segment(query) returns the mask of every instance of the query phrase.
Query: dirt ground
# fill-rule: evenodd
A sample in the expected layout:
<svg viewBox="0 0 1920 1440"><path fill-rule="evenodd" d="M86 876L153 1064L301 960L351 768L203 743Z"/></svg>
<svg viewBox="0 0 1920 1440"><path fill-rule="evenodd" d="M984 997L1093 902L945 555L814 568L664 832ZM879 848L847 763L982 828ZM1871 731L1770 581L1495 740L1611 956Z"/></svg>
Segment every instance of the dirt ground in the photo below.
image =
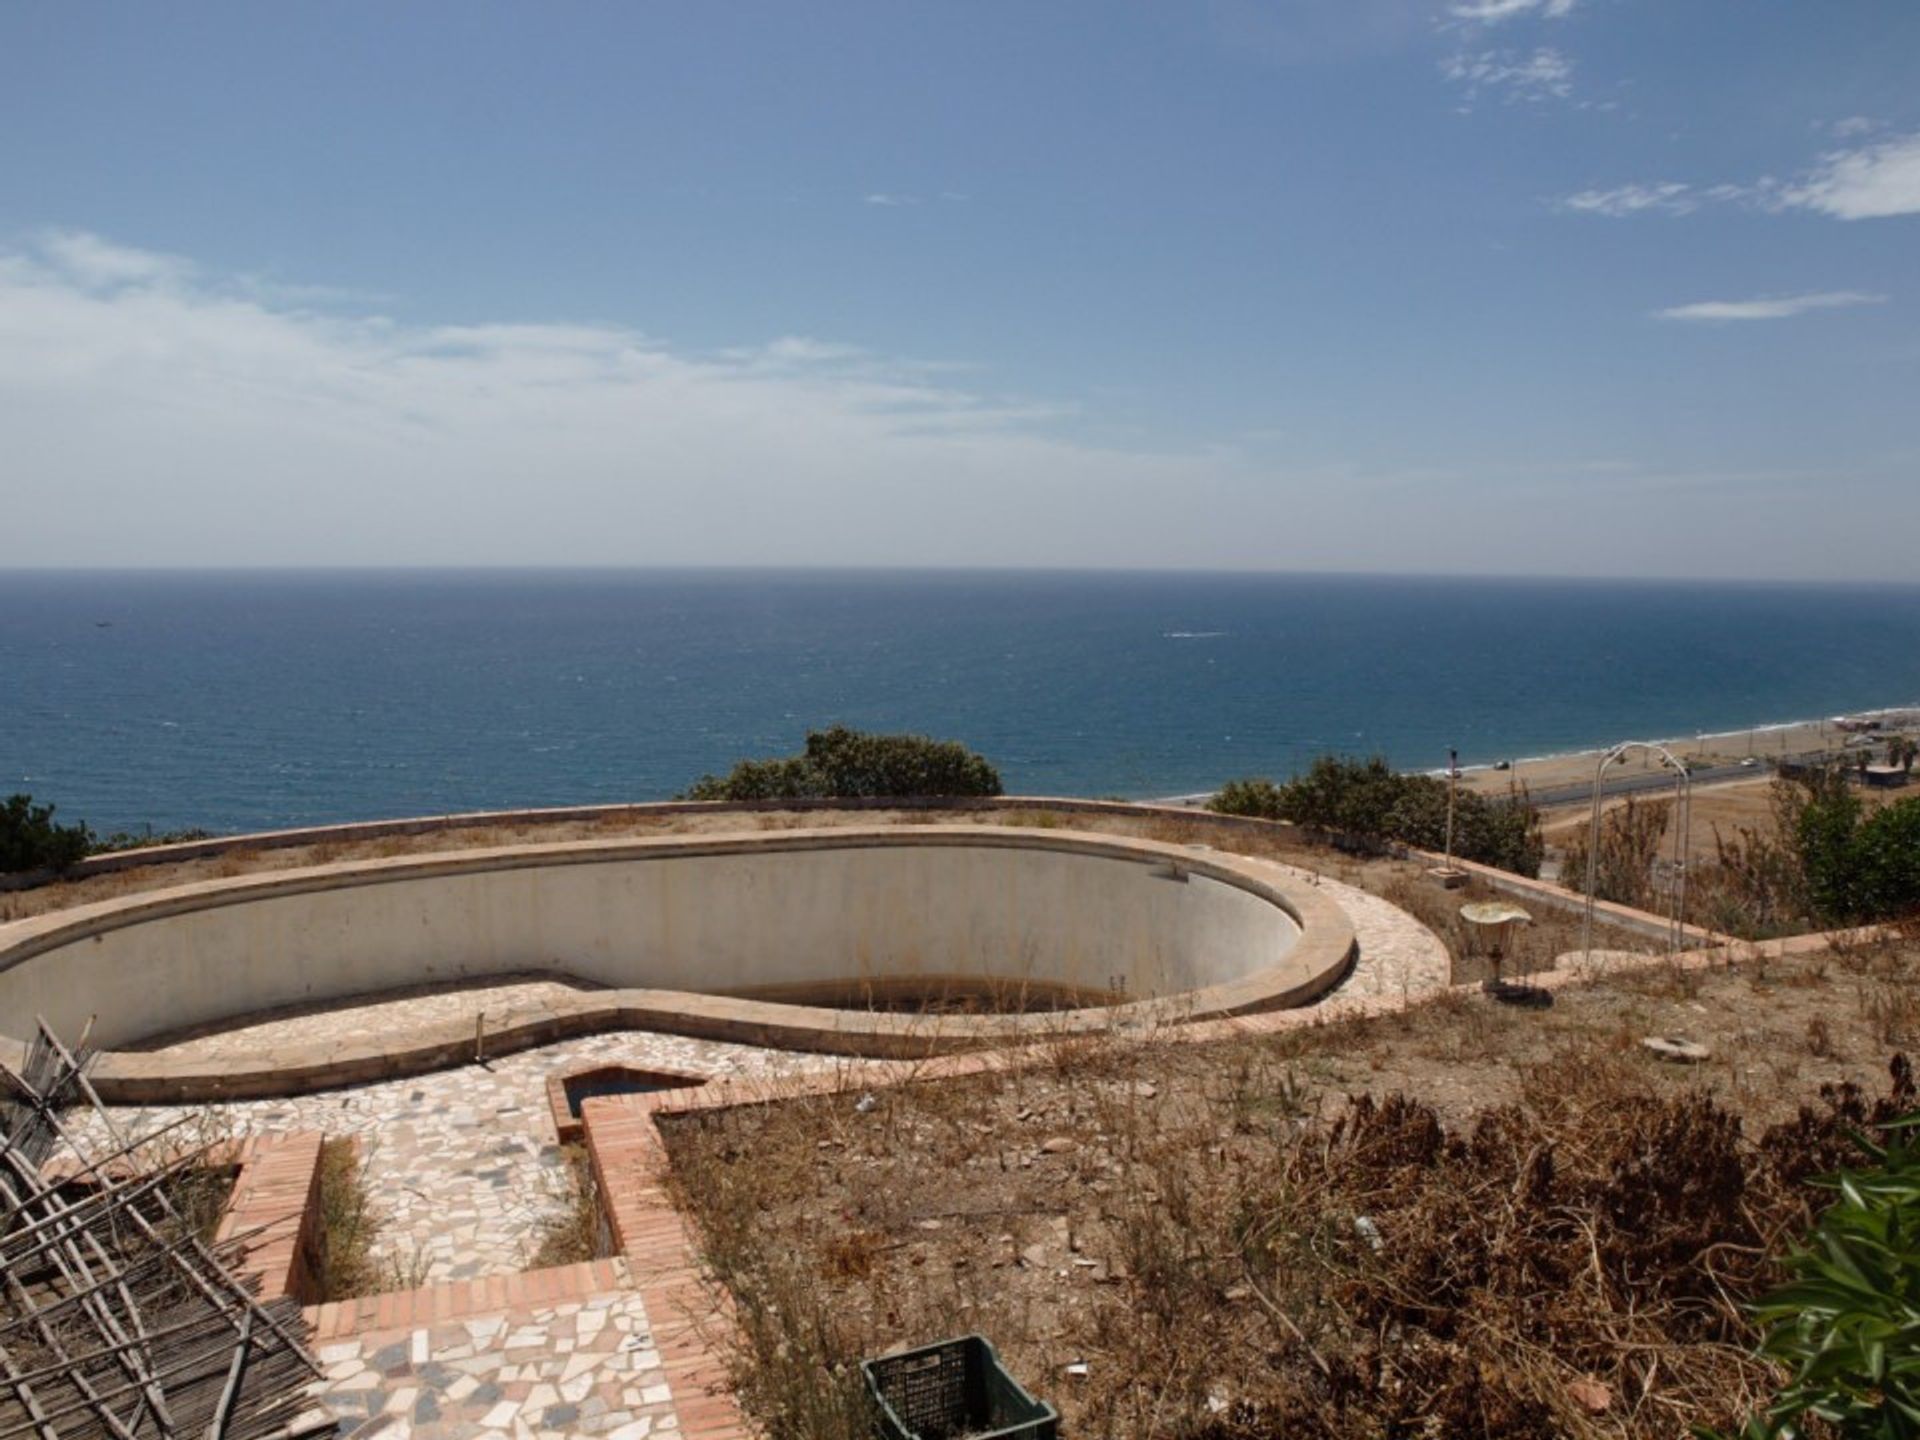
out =
<svg viewBox="0 0 1920 1440"><path fill-rule="evenodd" d="M1715 833L1731 841L1741 829L1752 829L1772 839L1776 830L1770 799L1774 779L1769 774L1753 778L1701 786L1691 795L1688 858L1699 862L1715 858ZM1563 852L1569 840L1584 836L1590 823L1590 805L1552 807L1541 812L1541 828L1551 851ZM1868 813L1920 792L1920 788L1880 789L1855 789ZM1624 806L1626 797L1615 797L1603 803L1603 811L1609 812ZM1637 804L1671 799L1670 793L1637 797Z"/></svg>
<svg viewBox="0 0 1920 1440"><path fill-rule="evenodd" d="M835 1437L859 1427L833 1408L854 1359L977 1330L990 1337L1017 1378L1061 1408L1069 1434L1117 1437L1404 1433L1327 1419L1326 1407L1269 1429L1248 1397L1292 1365L1325 1392L1345 1353L1373 1346L1367 1405L1380 1405L1382 1373L1432 1362L1437 1344L1474 1354L1471 1336L1424 1336L1412 1362L1392 1330L1357 1338L1343 1314L1305 1343L1327 1301L1297 1291L1287 1315L1266 1314L1276 1287L1242 1275L1250 1225L1305 1184L1298 1177L1338 1150L1336 1122L1363 1097L1411 1096L1464 1136L1500 1106L1553 1117L1564 1171L1579 1168L1581 1124L1603 1126L1622 1158L1591 1162L1614 1184L1714 1147L1688 1137L1654 1160L1655 1132L1703 1099L1725 1109L1740 1147L1844 1081L1884 1094L1894 1052L1920 1042L1920 942L1702 972L1659 967L1556 994L1540 1009L1461 992L1391 1017L1208 1046L1110 1041L1061 1048L1027 1071L719 1113L669 1124L681 1204L702 1223L710 1258L748 1304L735 1377L777 1434ZM1602 1343L1579 1355L1504 1358L1525 1371L1533 1417L1486 1422L1483 1433L1678 1434L1699 1419L1724 1424L1765 1378L1745 1358L1740 1311L1721 1294L1697 1345L1679 1322L1627 1344L1636 1303L1611 1294ZM1384 1235L1314 1206L1277 1224L1295 1242L1331 1224L1357 1225L1374 1249L1416 1244L1386 1197L1376 1199ZM1660 1060L1641 1043L1648 1037L1683 1037L1710 1052L1696 1065ZM1178 1285L1188 1313L1159 1330L1142 1328L1165 1287ZM1745 1221L1714 1200L1702 1212L1717 1241L1740 1241ZM1351 1284L1352 1233L1343 1231L1322 1283ZM1450 1224L1524 1206L1497 1187ZM1746 1274L1758 1274L1780 1236L1761 1226L1763 1244L1746 1235ZM1550 1217L1578 1272L1587 1244ZM1779 1201L1766 1214L1804 1217L1805 1198ZM1635 1368L1639 1351L1664 1352L1665 1367ZM1613 1396L1595 1409L1568 1397ZM1542 1140L1520 1169L1538 1170ZM809 1383L797 1356L827 1379Z"/></svg>

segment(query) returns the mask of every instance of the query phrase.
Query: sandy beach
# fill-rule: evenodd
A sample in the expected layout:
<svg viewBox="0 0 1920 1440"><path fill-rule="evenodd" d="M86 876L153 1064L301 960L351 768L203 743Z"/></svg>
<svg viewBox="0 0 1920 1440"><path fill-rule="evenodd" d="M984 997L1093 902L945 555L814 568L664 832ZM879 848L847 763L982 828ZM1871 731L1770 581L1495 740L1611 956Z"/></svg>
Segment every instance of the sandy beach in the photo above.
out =
<svg viewBox="0 0 1920 1440"><path fill-rule="evenodd" d="M1833 718L1734 731L1659 738L1660 742L1691 767L1736 764L1747 758L1765 759L1842 748L1849 736ZM1489 766L1462 766L1462 787L1489 794L1502 793L1522 783L1534 791L1590 783L1604 750L1598 748L1557 755L1514 759L1509 770L1497 770ZM1858 713L1847 719L1881 719L1886 733L1920 727L1920 710L1902 708ZM1659 769L1659 759L1644 751L1609 769L1609 778Z"/></svg>
<svg viewBox="0 0 1920 1440"><path fill-rule="evenodd" d="M1839 753L1852 737L1839 721L1877 719L1882 727L1874 736L1920 731L1920 707L1891 707L1806 721L1676 737L1652 737L1696 771L1713 766L1732 766L1750 758L1760 761L1824 751ZM1501 795L1523 786L1535 793L1592 784L1603 747L1512 760L1504 770L1490 763L1461 765L1461 788L1487 795ZM1652 752L1639 752L1608 770L1609 780L1659 770L1661 762ZM1711 788L1722 791L1749 790L1758 796L1772 776L1769 768L1758 767L1752 779L1724 779ZM1162 803L1203 804L1211 797L1207 792L1169 797ZM1549 825L1563 818L1557 813L1568 805L1548 806ZM1426 772L1444 777L1444 769Z"/></svg>

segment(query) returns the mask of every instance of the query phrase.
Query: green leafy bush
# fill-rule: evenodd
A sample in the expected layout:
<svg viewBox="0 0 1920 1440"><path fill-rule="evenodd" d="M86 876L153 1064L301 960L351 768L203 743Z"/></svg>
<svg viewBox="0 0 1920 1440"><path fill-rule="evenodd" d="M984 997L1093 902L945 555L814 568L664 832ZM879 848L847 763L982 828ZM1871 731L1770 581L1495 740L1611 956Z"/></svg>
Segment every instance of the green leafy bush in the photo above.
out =
<svg viewBox="0 0 1920 1440"><path fill-rule="evenodd" d="M88 853L93 839L85 824L61 825L54 821L55 806L34 804L31 796L23 793L10 796L0 807L0 874L43 870L64 871Z"/></svg>
<svg viewBox="0 0 1920 1440"><path fill-rule="evenodd" d="M1265 776L1228 781L1207 803L1207 808L1217 814L1275 820L1280 819L1281 789Z"/></svg>
<svg viewBox="0 0 1920 1440"><path fill-rule="evenodd" d="M1903 799L1870 815L1840 767L1804 773L1779 782L1774 804L1780 831L1794 852L1801 875L1805 903L1814 922L1831 925L1878 921L1920 911L1920 798Z"/></svg>
<svg viewBox="0 0 1920 1440"><path fill-rule="evenodd" d="M1395 772L1381 756L1364 760L1322 755L1301 775L1280 786L1259 777L1228 782L1208 803L1218 813L1284 820L1322 833L1346 848L1374 850L1396 843L1432 850L1443 849L1446 835L1447 783L1435 777ZM1523 795L1508 801L1463 791L1456 796L1454 855L1530 876L1537 875L1544 852L1536 811Z"/></svg>
<svg viewBox="0 0 1920 1440"><path fill-rule="evenodd" d="M1906 915L1920 909L1920 800L1908 799L1890 805L1867 818L1858 829L1852 847L1852 861L1855 868L1854 896L1865 917L1878 919Z"/></svg>
<svg viewBox="0 0 1920 1440"><path fill-rule="evenodd" d="M1839 1199L1821 1215L1805 1243L1785 1260L1789 1281L1752 1307L1765 1331L1760 1353L1786 1368L1790 1377L1767 1410L1742 1430L1743 1440L1789 1440L1803 1434L1808 1420L1821 1422L1841 1440L1906 1440L1920 1434L1920 1148L1912 1137L1920 1115L1910 1115L1887 1126L1884 1147L1858 1135L1855 1142L1876 1162L1871 1167L1816 1182L1838 1191Z"/></svg>
<svg viewBox="0 0 1920 1440"><path fill-rule="evenodd" d="M1394 838L1393 811L1412 789L1404 782L1413 778L1400 776L1378 755L1365 761L1326 755L1314 760L1304 776L1297 776L1283 789L1282 818L1364 847Z"/></svg>
<svg viewBox="0 0 1920 1440"><path fill-rule="evenodd" d="M799 756L739 762L726 777L702 776L681 798L700 800L745 801L822 798L986 797L1003 793L999 774L989 762L962 744L908 734L871 734L837 726L808 733L804 752Z"/></svg>
<svg viewBox="0 0 1920 1440"><path fill-rule="evenodd" d="M1857 891L1854 850L1864 808L1841 768L1807 771L1790 781L1776 803L1779 822L1799 858L1813 918L1835 921L1860 918L1864 909Z"/></svg>
<svg viewBox="0 0 1920 1440"><path fill-rule="evenodd" d="M1717 929L1750 938L1900 918L1920 913L1920 797L1902 800L1870 814L1842 765L1799 769L1779 776L1771 791L1772 833L1741 827L1730 841L1716 833L1715 859L1694 868L1689 878L1689 903ZM1569 847L1568 875L1577 879L1574 860L1584 864L1584 848Z"/></svg>

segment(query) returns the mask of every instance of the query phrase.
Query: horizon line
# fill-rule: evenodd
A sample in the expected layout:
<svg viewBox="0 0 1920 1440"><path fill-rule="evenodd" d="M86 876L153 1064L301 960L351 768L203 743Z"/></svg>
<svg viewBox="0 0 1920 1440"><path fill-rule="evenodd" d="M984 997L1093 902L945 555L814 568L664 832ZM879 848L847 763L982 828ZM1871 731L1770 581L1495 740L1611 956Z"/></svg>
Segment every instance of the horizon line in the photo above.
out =
<svg viewBox="0 0 1920 1440"><path fill-rule="evenodd" d="M1387 580L1689 586L1748 586L1916 589L1920 580L1885 577L1826 577L1564 574L1523 571L1464 571L1303 569L1193 566L922 564L604 562L581 564L526 562L316 563L290 564L0 564L0 577L35 575L247 576L452 575L796 575L953 576L976 575L1041 576L1158 576L1192 578Z"/></svg>

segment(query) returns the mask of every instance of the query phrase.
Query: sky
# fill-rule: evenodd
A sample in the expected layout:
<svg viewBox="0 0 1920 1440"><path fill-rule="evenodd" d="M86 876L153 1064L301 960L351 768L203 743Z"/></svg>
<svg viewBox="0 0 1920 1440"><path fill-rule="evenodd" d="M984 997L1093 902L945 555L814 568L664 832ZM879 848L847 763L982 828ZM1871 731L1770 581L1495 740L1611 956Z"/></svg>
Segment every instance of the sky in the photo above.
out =
<svg viewBox="0 0 1920 1440"><path fill-rule="evenodd" d="M1043 566L1920 580L1920 6L1909 0L1093 0L831 3L129 3L16 0L0 13L0 564L46 566L547 565Z"/></svg>

